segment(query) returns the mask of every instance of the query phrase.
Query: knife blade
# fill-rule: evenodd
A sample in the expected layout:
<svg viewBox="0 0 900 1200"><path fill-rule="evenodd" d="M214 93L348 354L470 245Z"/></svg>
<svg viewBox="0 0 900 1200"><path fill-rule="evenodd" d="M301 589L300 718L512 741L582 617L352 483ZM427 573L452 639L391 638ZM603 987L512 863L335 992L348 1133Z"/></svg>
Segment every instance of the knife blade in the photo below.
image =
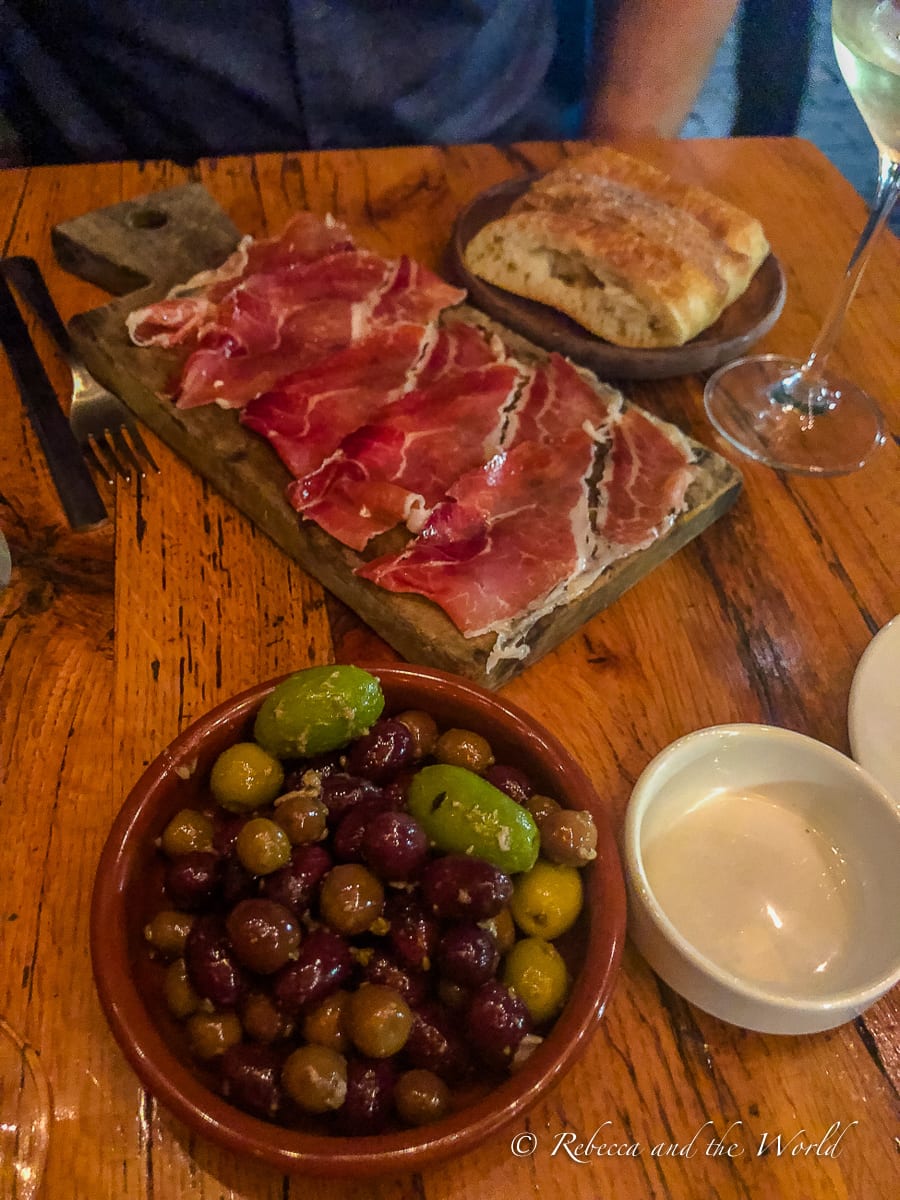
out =
<svg viewBox="0 0 900 1200"><path fill-rule="evenodd" d="M0 274L0 340L5 350L27 414L47 460L53 481L70 526L77 531L95 528L108 519L108 514L50 380L45 371L17 305L5 279Z"/></svg>
<svg viewBox="0 0 900 1200"><path fill-rule="evenodd" d="M0 272L16 289L38 317L65 357L73 356L73 346L67 329L49 292L38 263L31 256L17 255L0 260Z"/></svg>

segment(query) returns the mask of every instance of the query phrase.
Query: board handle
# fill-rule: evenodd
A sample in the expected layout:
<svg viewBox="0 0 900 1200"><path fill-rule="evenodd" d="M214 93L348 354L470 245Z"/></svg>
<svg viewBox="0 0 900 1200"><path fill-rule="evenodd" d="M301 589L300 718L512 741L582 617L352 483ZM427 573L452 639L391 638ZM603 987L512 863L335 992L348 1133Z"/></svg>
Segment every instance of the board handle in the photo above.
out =
<svg viewBox="0 0 900 1200"><path fill-rule="evenodd" d="M60 266L116 295L151 288L161 294L200 271L223 262L236 246L241 236L231 220L201 184L196 183L166 189L97 210L56 226L52 231L52 243Z"/></svg>

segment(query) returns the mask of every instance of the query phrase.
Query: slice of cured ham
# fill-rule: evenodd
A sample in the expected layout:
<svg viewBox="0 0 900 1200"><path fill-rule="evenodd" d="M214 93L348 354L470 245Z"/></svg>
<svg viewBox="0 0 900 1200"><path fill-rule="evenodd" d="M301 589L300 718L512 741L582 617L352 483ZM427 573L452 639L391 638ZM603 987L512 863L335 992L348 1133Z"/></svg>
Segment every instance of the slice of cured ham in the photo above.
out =
<svg viewBox="0 0 900 1200"><path fill-rule="evenodd" d="M241 422L268 439L295 478L314 472L338 447L345 436L372 419L376 413L410 385L429 330L420 324L404 323L371 332L366 338L317 362L314 366L283 379L274 389L250 401L241 414Z"/></svg>
<svg viewBox="0 0 900 1200"><path fill-rule="evenodd" d="M395 268L385 259L364 252L353 251L332 255L295 269L288 268L250 278L229 293L219 306L215 323L185 364L178 394L177 407L188 408L214 401L224 408L241 407L281 378L350 343L367 327L372 308L393 277Z"/></svg>
<svg viewBox="0 0 900 1200"><path fill-rule="evenodd" d="M466 298L466 292L451 286L425 267L404 256L400 260L392 282L382 295L373 310L372 321L382 326L398 322L412 321L427 324L436 318L441 311L460 303Z"/></svg>
<svg viewBox="0 0 900 1200"><path fill-rule="evenodd" d="M670 426L663 429L638 409L629 408L616 423L612 435L612 446L602 484L596 522L599 536L613 547L618 547L627 553L646 547L670 525L683 506L686 492L692 477L690 447L680 433Z"/></svg>
<svg viewBox="0 0 900 1200"><path fill-rule="evenodd" d="M458 322L440 330L419 373L418 380L419 386L428 386L444 377L502 361L506 358L505 349L499 339L487 336L477 326L462 322Z"/></svg>
<svg viewBox="0 0 900 1200"><path fill-rule="evenodd" d="M295 508L345 544L361 551L372 537L403 521L418 525L460 475L482 463L498 450L506 412L521 376L516 365L495 360L495 351L472 326L455 326L441 333L418 378L416 386L381 410L376 420L351 433L317 472L289 486L288 499ZM486 365L469 366L478 357L488 361Z"/></svg>
<svg viewBox="0 0 900 1200"><path fill-rule="evenodd" d="M439 604L463 633L472 637L522 614L584 568L590 546L587 477L593 457L593 443L577 431L555 444L524 440L479 469L466 474L451 487L447 499L436 507L423 530L401 554L383 557L358 570L358 574L391 591L420 593Z"/></svg>
<svg viewBox="0 0 900 1200"><path fill-rule="evenodd" d="M552 353L546 362L536 365L512 413L505 443L508 447L522 441L552 442L567 437L573 430L580 430L592 440L603 440L621 408L622 394L607 385L588 382L570 362L557 353Z"/></svg>
<svg viewBox="0 0 900 1200"><path fill-rule="evenodd" d="M303 369L366 335L373 328L389 329L396 324L429 324L444 308L460 303L466 295L405 256L395 261L355 248L344 226L303 213L294 218L280 238L257 242L247 239L220 269L197 276L162 301L131 315L128 328L135 343L190 351L172 388L182 409L210 403L239 408L289 374Z"/></svg>
<svg viewBox="0 0 900 1200"><path fill-rule="evenodd" d="M154 346L169 349L184 345L194 344L211 329L215 322L218 306L205 295L192 296L173 296L132 312L126 322L132 341L140 347Z"/></svg>
<svg viewBox="0 0 900 1200"><path fill-rule="evenodd" d="M418 324L430 323L445 306L458 303L465 295L423 268L408 269L408 260L390 261L364 251L333 255L298 270L253 278L229 295L220 307L217 322L183 368L177 407L188 408L214 401L223 407L241 407L289 375L305 369L376 331L390 331L395 323L409 325L411 320L393 322L395 313L413 313ZM387 295L394 297L387 306L381 304Z"/></svg>
<svg viewBox="0 0 900 1200"><path fill-rule="evenodd" d="M332 218L321 219L310 212L297 212L277 237L266 239L244 238L238 247L219 268L199 273L174 289L166 299L134 311L126 321L133 343L142 346L157 346L167 348L194 343L213 325L219 302L245 278L308 263L337 252L355 248L349 229Z"/></svg>
<svg viewBox="0 0 900 1200"><path fill-rule="evenodd" d="M400 553L375 559L356 573L391 591L421 593L442 607L466 637L492 632L498 634L489 661L527 654L527 633L542 616L582 593L618 559L652 542L676 517L692 477L690 446L675 428L658 425L636 409L621 410L621 395L607 386L592 387L566 360L554 356L534 371L510 422L506 449L492 461L460 478L435 508L423 530Z"/></svg>
<svg viewBox="0 0 900 1200"><path fill-rule="evenodd" d="M460 478L449 490L447 499L436 507L418 537L398 555L386 556L360 569L357 573L390 590L418 592L440 604L463 633L472 637L520 616L585 569L592 547L589 519L589 480L595 459L596 444L616 417L622 401L619 392L589 383L569 361L554 353L547 361L534 367L513 409L503 438L504 453Z"/></svg>

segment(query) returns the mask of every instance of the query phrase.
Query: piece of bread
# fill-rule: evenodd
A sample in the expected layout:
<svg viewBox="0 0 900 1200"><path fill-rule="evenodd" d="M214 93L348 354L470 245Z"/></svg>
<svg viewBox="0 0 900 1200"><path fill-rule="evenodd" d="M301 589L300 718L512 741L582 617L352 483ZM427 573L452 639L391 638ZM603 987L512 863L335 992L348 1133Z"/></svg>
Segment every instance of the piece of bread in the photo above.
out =
<svg viewBox="0 0 900 1200"><path fill-rule="evenodd" d="M744 292L769 249L759 222L699 188L678 184L651 166L613 149L601 148L571 161L536 181L505 216L481 228L464 250L468 270L494 285L565 312L591 332L615 344L635 348L656 348L681 345L715 322L725 307Z"/></svg>

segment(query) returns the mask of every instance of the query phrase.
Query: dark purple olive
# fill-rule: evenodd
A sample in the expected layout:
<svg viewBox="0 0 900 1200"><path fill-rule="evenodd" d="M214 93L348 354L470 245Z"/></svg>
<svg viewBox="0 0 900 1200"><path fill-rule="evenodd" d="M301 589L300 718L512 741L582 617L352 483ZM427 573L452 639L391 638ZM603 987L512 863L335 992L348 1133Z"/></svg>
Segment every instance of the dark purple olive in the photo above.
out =
<svg viewBox="0 0 900 1200"><path fill-rule="evenodd" d="M375 722L369 731L352 743L347 756L347 765L350 773L385 784L413 759L414 747L413 737L408 727L400 722L387 717Z"/></svg>
<svg viewBox="0 0 900 1200"><path fill-rule="evenodd" d="M510 878L491 864L481 859L466 855L446 855L428 862L421 875L421 887L423 899L428 909L442 919L451 920L465 919L477 922L496 915L510 900L513 888Z"/></svg>
<svg viewBox="0 0 900 1200"><path fill-rule="evenodd" d="M234 907L226 918L226 928L235 956L242 965L259 974L272 974L298 956L301 935L296 916L290 909L264 897L244 899Z"/></svg>
<svg viewBox="0 0 900 1200"><path fill-rule="evenodd" d="M280 1084L280 1075L282 1056L267 1046L250 1043L238 1043L225 1051L220 1060L220 1084L222 1093L227 1099L241 1108L257 1115L272 1119L276 1114L281 1104L282 1096Z"/></svg>
<svg viewBox="0 0 900 1200"><path fill-rule="evenodd" d="M523 1001L497 980L492 980L481 987L473 996L466 1011L465 1026L469 1039L483 1060L491 1066L500 1068L508 1067L523 1037L531 1032L532 1024L528 1011Z"/></svg>
<svg viewBox="0 0 900 1200"><path fill-rule="evenodd" d="M431 1071L449 1082L457 1082L468 1074L471 1068L471 1056L465 1040L452 1014L438 1002L428 1001L413 1009L413 1024L402 1053L404 1059L410 1066Z"/></svg>
<svg viewBox="0 0 900 1200"><path fill-rule="evenodd" d="M300 946L297 959L281 969L273 978L273 995L278 1008L290 1017L295 1017L335 991L349 978L353 969L353 961L348 944L343 938L329 929L321 928L308 934Z"/></svg>
<svg viewBox="0 0 900 1200"><path fill-rule="evenodd" d="M321 798L328 808L329 813L328 822L330 827L334 828L345 814L356 805L365 800L380 798L382 790L371 780L344 773L336 773L323 779Z"/></svg>
<svg viewBox="0 0 900 1200"><path fill-rule="evenodd" d="M238 833L249 818L245 815L230 813L218 806L213 816L213 848L221 855L229 855L233 853Z"/></svg>
<svg viewBox="0 0 900 1200"><path fill-rule="evenodd" d="M305 844L293 848L288 864L265 877L262 884L261 895L287 908L297 916L301 916L308 911L322 880L333 865L332 857L323 846L316 844Z"/></svg>
<svg viewBox="0 0 900 1200"><path fill-rule="evenodd" d="M520 769L511 765L495 763L485 769L483 773L484 779L519 803L524 806L534 791L534 787L529 777Z"/></svg>
<svg viewBox="0 0 900 1200"><path fill-rule="evenodd" d="M185 959L188 977L197 995L208 1000L219 1010L235 1009L248 989L245 973L237 961L229 941L224 923L220 917L213 915L207 915L196 918L185 944Z"/></svg>
<svg viewBox="0 0 900 1200"><path fill-rule="evenodd" d="M242 901L258 894L258 881L240 862L236 857L229 856L221 860L219 895L224 906L229 909Z"/></svg>
<svg viewBox="0 0 900 1200"><path fill-rule="evenodd" d="M347 1063L347 1086L346 1097L342 1106L336 1113L336 1124L340 1133L346 1136L365 1136L381 1132L386 1126L391 1112L393 1091L399 1073L391 1059L354 1058Z"/></svg>
<svg viewBox="0 0 900 1200"><path fill-rule="evenodd" d="M362 856L374 873L388 881L401 881L409 879L418 873L424 865L428 856L428 839L421 825L410 814L396 811L384 811L375 815L366 825L362 840Z"/></svg>
<svg viewBox="0 0 900 1200"><path fill-rule="evenodd" d="M390 956L376 951L368 959L363 968L363 977L367 982L389 986L398 991L411 1006L416 1006L426 999L429 989L428 977L421 972L407 969Z"/></svg>
<svg viewBox="0 0 900 1200"><path fill-rule="evenodd" d="M425 971L430 970L440 931L438 921L426 911L417 900L405 894L391 896L386 904L384 914L389 923L388 939L395 956L401 965L414 970Z"/></svg>
<svg viewBox="0 0 900 1200"><path fill-rule="evenodd" d="M442 976L451 981L468 988L476 988L491 979L495 974L500 958L495 940L489 932L475 924L462 923L451 927L444 932L439 943L436 956L438 968Z"/></svg>
<svg viewBox="0 0 900 1200"><path fill-rule="evenodd" d="M191 851L167 862L164 880L165 890L174 907L194 911L209 906L217 896L221 877L221 867L218 855L210 851Z"/></svg>
<svg viewBox="0 0 900 1200"><path fill-rule="evenodd" d="M404 811L408 808L407 801L410 787L415 771L403 770L396 777L384 786L383 793L385 808L397 811Z"/></svg>
<svg viewBox="0 0 900 1200"><path fill-rule="evenodd" d="M380 813L384 811L384 802L381 795L362 801L345 813L335 827L332 839L332 846L335 858L342 862L363 862L363 838L369 823Z"/></svg>

